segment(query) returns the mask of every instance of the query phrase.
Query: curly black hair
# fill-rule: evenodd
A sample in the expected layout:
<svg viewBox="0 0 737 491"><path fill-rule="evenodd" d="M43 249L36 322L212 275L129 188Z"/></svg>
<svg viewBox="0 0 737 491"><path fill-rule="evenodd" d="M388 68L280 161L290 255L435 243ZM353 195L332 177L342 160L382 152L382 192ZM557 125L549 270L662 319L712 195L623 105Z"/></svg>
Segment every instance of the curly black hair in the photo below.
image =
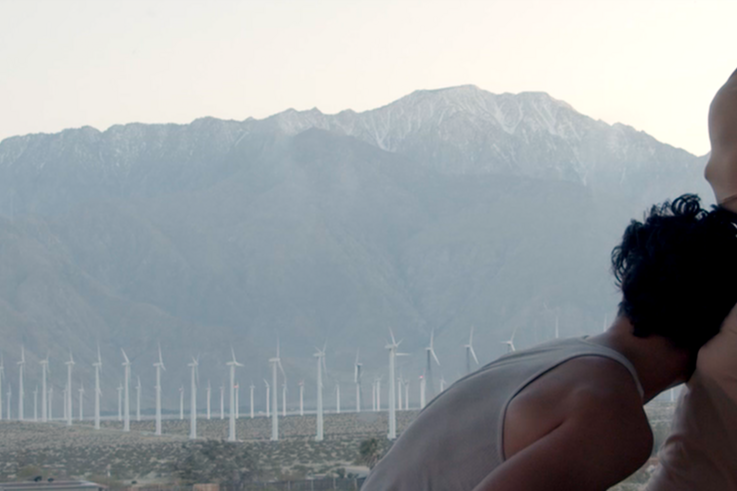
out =
<svg viewBox="0 0 737 491"><path fill-rule="evenodd" d="M624 295L619 307L620 315L626 315L634 326L634 336L645 337L655 334L668 338L678 347L696 351L718 332L724 319L737 301L737 227L737 215L716 206L710 211L701 208L699 196L686 194L672 201L653 206L642 222L633 220L624 232L621 244L614 248L611 255L612 267L616 282Z"/></svg>

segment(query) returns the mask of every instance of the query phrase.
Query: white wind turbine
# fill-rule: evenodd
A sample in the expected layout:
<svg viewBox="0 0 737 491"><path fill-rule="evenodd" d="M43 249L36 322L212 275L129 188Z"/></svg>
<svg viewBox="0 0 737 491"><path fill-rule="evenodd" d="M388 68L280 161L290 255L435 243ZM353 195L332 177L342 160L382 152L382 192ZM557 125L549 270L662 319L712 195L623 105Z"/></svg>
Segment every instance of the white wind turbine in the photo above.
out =
<svg viewBox="0 0 737 491"><path fill-rule="evenodd" d="M300 410L300 416L304 416L304 381L300 381L299 384Z"/></svg>
<svg viewBox="0 0 737 491"><path fill-rule="evenodd" d="M239 411L240 407L239 400L239 382L236 382L235 387L235 418L239 420Z"/></svg>
<svg viewBox="0 0 737 491"><path fill-rule="evenodd" d="M122 385L123 384L119 385L117 389L118 395L118 421L122 421L122 395L123 389Z"/></svg>
<svg viewBox="0 0 737 491"><path fill-rule="evenodd" d="M506 341L502 341L502 345L503 344L507 345L507 353L511 353L516 351L514 344L514 338L516 334L517 327L515 325L512 335L510 339Z"/></svg>
<svg viewBox="0 0 737 491"><path fill-rule="evenodd" d="M206 414L207 420L211 420L211 384L209 378L208 380L208 384L206 388Z"/></svg>
<svg viewBox="0 0 737 491"><path fill-rule="evenodd" d="M423 409L426 405L426 380L424 376L420 374L419 378L420 384L420 409Z"/></svg>
<svg viewBox="0 0 737 491"><path fill-rule="evenodd" d="M410 381L408 380L403 380L403 382L405 393L404 401L405 403L405 410L409 410L409 393Z"/></svg>
<svg viewBox="0 0 737 491"><path fill-rule="evenodd" d="M317 351L313 356L317 357L317 428L315 440L318 441L323 441L324 437L323 403L323 388L322 373L324 369L326 372L325 357L326 343L321 351L316 347Z"/></svg>
<svg viewBox="0 0 737 491"><path fill-rule="evenodd" d="M129 395L130 371L131 363L126 354L124 350L121 347L121 351L125 360L122 364L124 368L124 411L123 413L124 423L123 432L130 432L130 400Z"/></svg>
<svg viewBox="0 0 737 491"><path fill-rule="evenodd" d="M165 371L161 349L159 344L158 351L158 362L153 364L156 370L156 385L155 389L156 393L156 411L155 434L160 436L162 433L162 417L161 410L162 412L161 401L162 390L161 381L161 370Z"/></svg>
<svg viewBox="0 0 737 491"><path fill-rule="evenodd" d="M184 390L183 386L180 386L179 393L180 391L180 420L184 420Z"/></svg>
<svg viewBox="0 0 737 491"><path fill-rule="evenodd" d="M253 419L254 417L254 396L255 386L251 380L250 389L250 418Z"/></svg>
<svg viewBox="0 0 737 491"><path fill-rule="evenodd" d="M272 408L273 410L271 415L272 421L271 441L278 441L279 434L278 431L278 378L277 367L281 372L286 384L286 377L280 358L280 346L278 338L277 340L276 357L269 359L269 363L271 364L272 372L272 384L273 388L272 401Z"/></svg>
<svg viewBox="0 0 737 491"><path fill-rule="evenodd" d="M94 428L99 431L100 428L100 398L102 394L100 384L100 375L102 368L102 363L100 351L98 343L97 352L98 356L96 361L93 365L95 372L95 396L94 419Z"/></svg>
<svg viewBox="0 0 737 491"><path fill-rule="evenodd" d="M41 399L41 421L46 422L50 419L48 415L47 400L47 377L49 365L49 357L48 352L46 359L38 361L42 368L42 376ZM0 391L1 393L1 386Z"/></svg>
<svg viewBox="0 0 737 491"><path fill-rule="evenodd" d="M196 413L197 409L196 407L197 383L199 378L198 369L198 358L193 357L192 362L187 365L191 368L191 386L190 409L190 430L189 439L197 439L197 426Z"/></svg>
<svg viewBox="0 0 737 491"><path fill-rule="evenodd" d="M72 369L75 362L74 362L71 350L70 351L70 360L64 363L67 365L67 384L65 400L65 412L67 420L67 425L72 426Z"/></svg>
<svg viewBox="0 0 737 491"><path fill-rule="evenodd" d="M336 413L340 415L340 386L339 382L336 381Z"/></svg>
<svg viewBox="0 0 737 491"><path fill-rule="evenodd" d="M403 408L403 393L402 389L403 385L403 380L401 375L397 379L397 387L396 385L397 393L397 410L402 410Z"/></svg>
<svg viewBox="0 0 737 491"><path fill-rule="evenodd" d="M17 363L19 368L19 385L18 416L18 421L24 421L24 388L23 377L25 362L24 348L22 345L21 356L21 360Z"/></svg>
<svg viewBox="0 0 737 491"><path fill-rule="evenodd" d="M354 383L356 387L356 412L360 414L361 408L361 385L362 365L359 361L359 350L357 350L356 360L354 366Z"/></svg>
<svg viewBox="0 0 737 491"><path fill-rule="evenodd" d="M426 396L429 392L429 398L433 399L435 395L435 389L432 365L433 359L438 366L440 366L439 360L434 350L434 328L431 332L430 345L424 349L426 349L426 362L425 373L423 378L425 387L429 386L429 391L426 390ZM420 405L424 408L424 403Z"/></svg>
<svg viewBox="0 0 737 491"><path fill-rule="evenodd" d="M286 379L285 379L282 385L282 416L286 418L287 406L286 402L287 400L287 384Z"/></svg>
<svg viewBox="0 0 737 491"><path fill-rule="evenodd" d="M82 382L80 382L80 388L78 389L79 395L79 421L83 421L83 406L84 396L85 390Z"/></svg>
<svg viewBox="0 0 737 491"><path fill-rule="evenodd" d="M230 408L229 431L228 441L236 441L235 414L235 367L244 365L237 363L233 348L231 348L232 356L232 360L225 364L230 367Z"/></svg>
<svg viewBox="0 0 737 491"><path fill-rule="evenodd" d="M472 325L471 329L468 344L464 345L466 352L466 370L467 368L466 374L471 373L471 358L472 356L477 366L479 362L475 353L472 342L473 340L473 334L474 328Z"/></svg>
<svg viewBox="0 0 737 491"><path fill-rule="evenodd" d="M34 422L37 422L38 420L37 401L38 403L38 386L36 386L33 392L34 399L34 403L33 418Z"/></svg>
<svg viewBox="0 0 737 491"><path fill-rule="evenodd" d="M270 407L270 386L267 380L265 378L264 381L266 388L266 416L269 417L271 416Z"/></svg>
<svg viewBox="0 0 737 491"><path fill-rule="evenodd" d="M137 396L136 403L136 420L140 422L141 420L141 390L142 388L140 380L140 376L137 376L137 381L136 392Z"/></svg>
<svg viewBox="0 0 737 491"><path fill-rule="evenodd" d="M396 439L396 410L397 406L396 399L397 389L395 386L396 381L395 368L396 356L408 356L408 353L398 353L397 350L402 341L396 342L392 331L390 328L391 343L387 342L385 348L389 350L389 425L388 438L392 440Z"/></svg>
<svg viewBox="0 0 737 491"><path fill-rule="evenodd" d="M52 421L53 419L53 411L52 413L53 406L52 401L53 403L53 387L50 387L48 393L48 421Z"/></svg>

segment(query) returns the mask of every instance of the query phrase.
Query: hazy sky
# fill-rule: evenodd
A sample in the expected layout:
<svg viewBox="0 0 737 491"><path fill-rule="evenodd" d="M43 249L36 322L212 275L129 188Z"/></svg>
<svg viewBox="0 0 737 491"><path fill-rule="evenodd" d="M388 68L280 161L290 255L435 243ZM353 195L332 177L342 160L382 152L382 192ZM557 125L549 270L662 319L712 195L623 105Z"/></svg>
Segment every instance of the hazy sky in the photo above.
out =
<svg viewBox="0 0 737 491"><path fill-rule="evenodd" d="M611 123L620 121L699 155L708 152L706 115L712 95L737 66L737 0L498 0L472 1L292 0L228 1L0 0L0 140L9 136L90 125L102 130L122 122L188 122L203 115L229 119L261 118L291 107L302 110L317 107L328 114L349 108L359 111L381 106L415 90L469 84L494 92L544 91L567 102L582 113Z"/></svg>

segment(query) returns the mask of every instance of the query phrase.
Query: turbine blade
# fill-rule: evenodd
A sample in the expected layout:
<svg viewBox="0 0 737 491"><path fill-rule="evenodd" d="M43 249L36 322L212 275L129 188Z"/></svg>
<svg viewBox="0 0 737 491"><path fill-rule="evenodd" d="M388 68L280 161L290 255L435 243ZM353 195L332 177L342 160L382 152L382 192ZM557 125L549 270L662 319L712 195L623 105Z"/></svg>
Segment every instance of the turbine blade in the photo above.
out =
<svg viewBox="0 0 737 491"><path fill-rule="evenodd" d="M430 350L432 356L436 362L439 367L440 365L440 363L436 354L433 349Z"/></svg>
<svg viewBox="0 0 737 491"><path fill-rule="evenodd" d="M477 365L479 364L479 362L474 350L472 346L470 346L470 351Z"/></svg>

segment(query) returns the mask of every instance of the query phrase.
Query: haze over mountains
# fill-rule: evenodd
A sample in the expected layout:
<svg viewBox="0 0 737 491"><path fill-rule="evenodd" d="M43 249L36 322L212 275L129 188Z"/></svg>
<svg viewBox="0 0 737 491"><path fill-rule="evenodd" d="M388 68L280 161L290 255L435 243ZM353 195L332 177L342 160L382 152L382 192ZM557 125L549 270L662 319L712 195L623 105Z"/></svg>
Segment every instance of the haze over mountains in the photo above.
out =
<svg viewBox="0 0 737 491"><path fill-rule="evenodd" d="M464 349L471 325L475 326L474 346L483 364L504 353L502 342L515 330L518 349L552 338L557 313L563 337L595 332L615 313L617 298L607 259L629 219L640 216L647 205L693 191L712 201L701 175L705 159L660 142L627 126L596 121L544 93L492 94L472 86L414 92L386 106L365 112L286 111L263 120L225 121L205 117L186 125L123 124L103 132L87 127L55 133L14 137L0 142L0 347L10 382L17 382L14 366L22 343L29 359L26 381L41 373L36 361L50 351L53 384L63 387L62 359L73 349L77 372L89 384L97 342L103 351L106 409L117 407L115 388L122 376L120 347L124 347L145 387L152 387L156 344L161 343L167 368L164 386L165 406L178 407L178 387L187 381L186 361L200 353L201 376L218 388L226 377L224 362L232 346L246 367L240 371L241 387L261 382L279 335L292 401L296 405L297 381L306 380L306 398L314 399L313 347L328 342L326 405L334 405L332 382L352 383L353 363L358 346L364 366L364 399L368 401L371 379L386 370L385 340L390 326L412 356L402 360L402 370L411 381L414 401L430 331L434 329L441 374L450 382L464 371ZM353 392L345 389L343 407L352 407ZM153 390L145 391L144 407L152 406Z"/></svg>

